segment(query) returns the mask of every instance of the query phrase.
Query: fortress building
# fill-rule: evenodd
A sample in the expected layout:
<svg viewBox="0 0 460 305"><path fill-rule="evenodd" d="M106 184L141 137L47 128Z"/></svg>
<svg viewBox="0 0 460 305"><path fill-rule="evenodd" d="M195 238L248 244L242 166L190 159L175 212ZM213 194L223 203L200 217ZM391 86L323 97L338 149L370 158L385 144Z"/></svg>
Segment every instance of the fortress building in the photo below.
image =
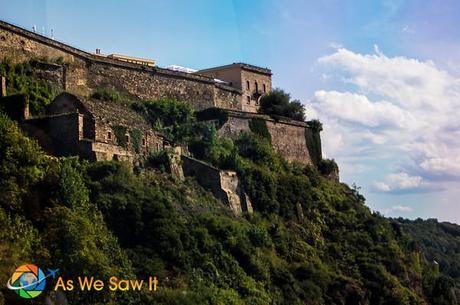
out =
<svg viewBox="0 0 460 305"><path fill-rule="evenodd" d="M267 68L263 68L243 63L235 63L233 64L196 71L196 74L203 75L228 82L231 86L240 90L241 92L241 110L248 112L257 112L259 106L260 98L265 94L269 93L272 89L271 70Z"/></svg>
<svg viewBox="0 0 460 305"><path fill-rule="evenodd" d="M177 66L163 68L156 66L155 60L116 54L104 55L98 50L93 54L2 21L0 21L0 60L6 60L12 63L30 62L35 75L61 92L46 108L46 113L39 116L30 116L27 101L23 95L7 95L6 89L8 85L5 76L0 75L0 101L4 109L10 109L9 114L20 122L21 127L49 153L58 156L77 156L94 161L107 160L119 160L134 164L152 152L162 150L169 145L168 141L154 131L144 117L126 105L109 101L95 100L90 96L99 88L113 89L135 100L170 98L190 103L195 109L199 120L211 120L216 123L218 136L235 139L245 132L253 132L267 138L274 149L288 161L319 167L322 158L320 132L317 124L258 113L261 98L272 91L272 73L269 69L243 63L236 63L197 71ZM191 158L185 147L174 147L171 156L171 174L181 180L184 176L195 176L200 184L228 205L235 214L252 211L251 201L244 191L235 172L220 170L204 162ZM338 181L338 169L331 177Z"/></svg>
<svg viewBox="0 0 460 305"><path fill-rule="evenodd" d="M196 71L188 69L170 69L158 67L153 60L121 55L106 56L99 53L93 54L5 22L0 21L0 59L16 63L34 60L33 68L37 76L43 79L64 93L49 105L47 116L27 118L25 126L42 126L48 138L46 142L44 135L35 134L44 146L54 142L54 151L59 155L69 155L76 154L95 160L109 160L114 159L132 160L150 150L161 149L161 139L149 129L146 122L130 109L124 109L122 105L95 102L90 97L95 90L101 88L111 88L137 100L168 98L189 102L197 111L202 111L217 108L226 112L226 118L217 133L221 136L236 138L242 132L258 130L263 126L264 132L276 150L288 160L316 166L321 158L321 144L318 130L314 130L308 122L301 122L283 118L274 118L257 113L261 97L272 90L272 70L243 63L237 63ZM2 82L2 88L6 85Z"/></svg>
<svg viewBox="0 0 460 305"><path fill-rule="evenodd" d="M127 107L121 107L115 103L87 98L80 98L65 92L58 96L47 107L47 114L29 118L23 122L23 128L49 153L60 156L78 155L91 161L115 160L132 162L136 160L136 156L146 156L149 152L163 149L163 139L155 133L143 117Z"/></svg>

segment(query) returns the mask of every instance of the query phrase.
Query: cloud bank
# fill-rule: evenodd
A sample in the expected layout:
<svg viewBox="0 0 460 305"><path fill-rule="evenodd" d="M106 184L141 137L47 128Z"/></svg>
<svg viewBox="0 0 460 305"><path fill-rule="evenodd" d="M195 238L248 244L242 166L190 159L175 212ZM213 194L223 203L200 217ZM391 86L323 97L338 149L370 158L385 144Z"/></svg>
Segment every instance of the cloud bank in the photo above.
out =
<svg viewBox="0 0 460 305"><path fill-rule="evenodd" d="M460 181L460 79L453 75L439 68L432 62L403 57L388 57L375 47L375 54L359 54L344 48L339 48L332 54L318 59L319 66L324 70L325 80L339 80L348 89L341 91L316 91L307 109L312 116L320 118L324 124L323 140L325 155L339 159L346 169L365 168L370 166L357 163L366 160L375 166L382 166L380 177L369 183L374 191L389 193L396 193L425 190L439 190L443 181Z"/></svg>

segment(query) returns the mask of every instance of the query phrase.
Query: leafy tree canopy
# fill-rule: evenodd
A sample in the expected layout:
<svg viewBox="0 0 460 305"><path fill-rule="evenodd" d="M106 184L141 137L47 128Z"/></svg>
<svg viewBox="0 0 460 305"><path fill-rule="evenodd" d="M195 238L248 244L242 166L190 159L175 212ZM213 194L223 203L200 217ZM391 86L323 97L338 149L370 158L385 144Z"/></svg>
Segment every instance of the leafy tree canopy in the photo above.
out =
<svg viewBox="0 0 460 305"><path fill-rule="evenodd" d="M268 94L262 97L260 103L260 107L259 111L264 114L282 116L294 119L295 120L305 120L305 106L298 100L291 100L290 94L281 89L277 88Z"/></svg>

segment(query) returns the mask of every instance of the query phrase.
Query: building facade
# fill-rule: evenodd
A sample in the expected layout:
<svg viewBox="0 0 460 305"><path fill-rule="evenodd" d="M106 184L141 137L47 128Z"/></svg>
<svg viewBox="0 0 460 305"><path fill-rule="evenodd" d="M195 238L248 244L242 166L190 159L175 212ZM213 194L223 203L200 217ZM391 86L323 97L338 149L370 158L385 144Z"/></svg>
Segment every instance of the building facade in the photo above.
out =
<svg viewBox="0 0 460 305"><path fill-rule="evenodd" d="M127 161L131 163L153 151L163 150L163 139L155 134L144 118L129 108L110 102L85 98L80 98L68 93L63 93L47 106L47 115L25 119L24 125L29 134L37 140L43 148L54 155L61 156L79 155L84 158L94 161L113 160Z"/></svg>
<svg viewBox="0 0 460 305"><path fill-rule="evenodd" d="M243 63L233 63L233 64L201 70L194 73L210 77L227 82L233 87L241 91L241 108L234 110L239 110L256 113L260 105L260 98L272 90L271 70L267 68L263 68Z"/></svg>

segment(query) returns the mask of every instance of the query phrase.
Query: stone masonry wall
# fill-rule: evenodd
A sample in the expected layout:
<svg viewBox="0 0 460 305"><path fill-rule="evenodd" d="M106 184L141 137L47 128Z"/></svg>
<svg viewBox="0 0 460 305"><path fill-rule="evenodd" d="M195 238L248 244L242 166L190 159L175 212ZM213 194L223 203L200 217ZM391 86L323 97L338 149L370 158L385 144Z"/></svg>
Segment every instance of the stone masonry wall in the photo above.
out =
<svg viewBox="0 0 460 305"><path fill-rule="evenodd" d="M243 69L242 72L242 110L249 112L257 113L259 106L259 100L255 98L254 94L256 91L256 87L255 83L257 83L258 94L265 94L271 92L272 88L271 77L268 75L256 73ZM249 90L247 87L247 82L249 82ZM265 86L265 93L264 90L264 84ZM249 96L249 101L247 100Z"/></svg>
<svg viewBox="0 0 460 305"><path fill-rule="evenodd" d="M185 176L194 176L200 185L210 190L216 198L220 199L228 205L235 215L239 215L243 212L247 212L251 213L253 211L251 202L248 197L241 188L238 176L235 171L222 171L202 161L184 156L182 156L182 162L183 172Z"/></svg>
<svg viewBox="0 0 460 305"><path fill-rule="evenodd" d="M242 110L241 95L240 91L225 85L216 84L214 88L214 107L224 108L229 109Z"/></svg>
<svg viewBox="0 0 460 305"><path fill-rule="evenodd" d="M233 111L228 111L228 120L218 131L218 135L225 137L236 138L243 132L250 132L250 121L253 119L263 119L266 123L268 132L269 132L273 148L284 157L287 161L296 161L305 164L314 165L313 161L310 155L306 140L305 133L308 126L305 122L295 121L284 118L280 118L276 120L266 115Z"/></svg>
<svg viewBox="0 0 460 305"><path fill-rule="evenodd" d="M77 155L79 152L78 142L82 138L83 134L82 126L83 124L83 115L76 113L69 113L65 114L62 114L44 117L31 118L23 122L21 127L32 137L37 140L41 147L50 154L61 156Z"/></svg>
<svg viewBox="0 0 460 305"><path fill-rule="evenodd" d="M103 63L94 63L89 66L87 84L88 88L95 89L101 87L112 87L125 92L140 99L173 98L179 100L191 101L196 108L199 110L214 106L214 84L207 82L199 82L185 78L173 77L169 77L160 74L155 71L150 71L139 69L130 69Z"/></svg>
<svg viewBox="0 0 460 305"><path fill-rule="evenodd" d="M61 65L54 64L41 62L33 62L32 66L36 74L39 78L44 79L50 84L54 87L62 89L66 88L65 87L64 81L65 79L65 68Z"/></svg>
<svg viewBox="0 0 460 305"><path fill-rule="evenodd" d="M268 131L269 131L273 148L277 151L288 161L296 161L305 164L313 164L312 159L310 156L305 137L305 127L303 126L292 125L280 122L272 121L266 121Z"/></svg>
<svg viewBox="0 0 460 305"><path fill-rule="evenodd" d="M113 87L142 99L152 99L168 97L191 102L197 110L215 106L230 109L241 109L241 91L233 88L215 83L212 78L154 67L141 66L91 54L61 43L43 36L27 31L4 22L0 21L0 60L7 58L14 63L23 62L32 59L37 59L53 61L64 61L62 82L64 90L79 95L88 96L94 89L102 87Z"/></svg>

